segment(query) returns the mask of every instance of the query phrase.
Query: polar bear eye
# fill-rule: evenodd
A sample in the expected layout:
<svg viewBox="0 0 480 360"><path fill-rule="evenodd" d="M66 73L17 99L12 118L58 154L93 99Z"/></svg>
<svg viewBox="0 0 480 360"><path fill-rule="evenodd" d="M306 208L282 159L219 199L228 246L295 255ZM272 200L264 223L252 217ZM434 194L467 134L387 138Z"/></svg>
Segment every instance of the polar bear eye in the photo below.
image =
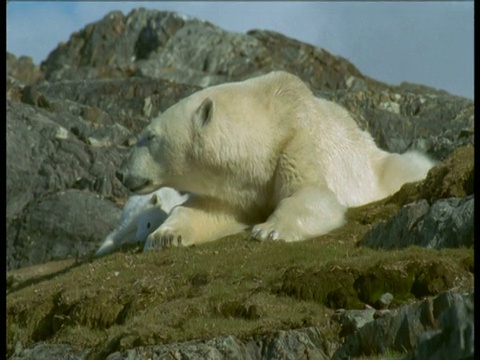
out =
<svg viewBox="0 0 480 360"><path fill-rule="evenodd" d="M149 132L147 133L143 133L138 140L136 145L139 146L147 146L148 144L155 136L153 133Z"/></svg>

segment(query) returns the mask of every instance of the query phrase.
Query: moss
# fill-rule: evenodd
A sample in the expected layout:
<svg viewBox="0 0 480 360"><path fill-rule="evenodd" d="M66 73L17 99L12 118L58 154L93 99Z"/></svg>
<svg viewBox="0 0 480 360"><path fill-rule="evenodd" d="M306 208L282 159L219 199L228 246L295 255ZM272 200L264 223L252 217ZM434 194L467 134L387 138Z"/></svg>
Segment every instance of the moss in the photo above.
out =
<svg viewBox="0 0 480 360"><path fill-rule="evenodd" d="M371 263L351 261L336 261L319 268L302 269L298 267L294 267L287 270L282 277L282 283L276 293L289 296L299 300L319 302L329 308L334 309L342 308L355 309L364 308L365 304L376 307L381 296L387 292L393 294L392 306L398 306L414 298L420 298L431 295L436 295L455 286L458 278L469 278L464 265L465 259L457 263L447 260L437 251L430 251L413 247L402 251L392 251L391 254L401 254L401 259L387 256L388 252L382 254L385 258L378 261L372 266ZM423 259L418 261L418 255L422 253ZM349 266L352 262L356 264L355 268Z"/></svg>
<svg viewBox="0 0 480 360"><path fill-rule="evenodd" d="M474 148L470 145L457 148L444 162L438 164L430 170L425 180L418 183L406 184L394 195L384 200L384 204L394 204L401 205L421 199L425 199L431 203L436 200L444 198L455 197L463 197L473 194L474 184L473 178L474 170Z"/></svg>
<svg viewBox="0 0 480 360"><path fill-rule="evenodd" d="M376 264L365 271L355 280L354 287L358 294L360 300L372 306L376 304L382 295L388 292L392 294L396 302L400 303L412 297L411 290L414 279L414 274L405 271L396 267L390 267L383 264Z"/></svg>
<svg viewBox="0 0 480 360"><path fill-rule="evenodd" d="M239 318L249 320L254 320L260 318L258 309L256 305L251 305L249 306L240 301L234 300L219 303L214 305L212 312L217 315L222 316L226 318Z"/></svg>
<svg viewBox="0 0 480 360"><path fill-rule="evenodd" d="M423 193L424 197L431 201L442 198L455 197L463 197L473 194L474 152L473 145L458 147L446 160L432 169L425 180L423 187Z"/></svg>
<svg viewBox="0 0 480 360"><path fill-rule="evenodd" d="M465 270L470 272L470 273L474 274L474 258L473 256L469 256L462 259L462 260L460 264Z"/></svg>
<svg viewBox="0 0 480 360"><path fill-rule="evenodd" d="M411 293L420 298L426 296L436 295L453 287L454 286L458 271L445 263L435 261L435 262L424 264L414 264L410 267L415 273L415 279L412 285Z"/></svg>
<svg viewBox="0 0 480 360"><path fill-rule="evenodd" d="M302 270L298 268L292 268L287 270L283 276L282 280L282 284L277 293L287 295L300 300L313 301L323 304L333 309L342 308L361 308L362 306L353 287L354 279L354 272L344 269L335 267L331 268L322 268L319 270Z"/></svg>
<svg viewBox="0 0 480 360"><path fill-rule="evenodd" d="M263 243L251 241L243 234L209 244L188 248L176 248L148 253L117 253L92 261L86 261L68 271L25 287L20 286L7 295L7 352L11 355L18 340L25 347L37 341L65 343L82 348L93 348L91 359L100 359L110 352L126 350L133 344L149 345L213 337L228 334L244 337L267 333L278 330L316 325L332 339L337 332L324 320L337 308L363 308L365 302L372 303L385 291L392 293L397 304L410 296L424 294L415 290L426 288L431 294L449 286L457 286L451 275L465 286L473 286L473 277L465 265L468 258L473 265L473 249L446 249L442 251L418 248L385 251L357 247L349 230L358 232L363 226L355 223L340 230L314 240L297 243L271 242ZM414 290L414 295L408 288L409 283Z"/></svg>

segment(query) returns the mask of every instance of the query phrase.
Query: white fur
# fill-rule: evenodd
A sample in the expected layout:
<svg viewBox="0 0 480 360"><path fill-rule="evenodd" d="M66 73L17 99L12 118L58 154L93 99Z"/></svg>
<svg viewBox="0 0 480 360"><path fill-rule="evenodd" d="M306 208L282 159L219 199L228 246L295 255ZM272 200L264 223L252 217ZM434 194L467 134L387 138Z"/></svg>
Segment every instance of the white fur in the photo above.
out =
<svg viewBox="0 0 480 360"><path fill-rule="evenodd" d="M160 198L156 204L156 206L148 207L140 215L137 221L137 229L135 239L136 242L146 242L148 235L158 228L166 219L174 207L185 202L188 198L187 194L182 195L173 189L169 188L163 188L154 193Z"/></svg>
<svg viewBox="0 0 480 360"><path fill-rule="evenodd" d="M284 72L274 72L269 74L241 82L218 85L200 91L184 99L164 112L143 131L137 144L118 172L119 177L127 188L138 193L149 192L164 186L170 186L192 194L188 201L175 208L163 224L147 238L145 249L171 244L187 245L215 240L251 227L253 237L259 239L282 239L286 241L298 241L324 234L342 225L346 209L381 199L396 192L405 182L416 181L425 177L433 162L420 153L391 154L379 149L369 134L360 130L347 111L333 102L316 98L299 78Z"/></svg>
<svg viewBox="0 0 480 360"><path fill-rule="evenodd" d="M176 190L166 187L164 187L150 194L142 195L135 195L131 196L125 205L120 218L118 227L109 234L96 252L95 256L102 256L113 251L123 244L134 242L142 242L146 241L147 237L164 222L171 210L176 206L186 201L188 195L181 195Z"/></svg>

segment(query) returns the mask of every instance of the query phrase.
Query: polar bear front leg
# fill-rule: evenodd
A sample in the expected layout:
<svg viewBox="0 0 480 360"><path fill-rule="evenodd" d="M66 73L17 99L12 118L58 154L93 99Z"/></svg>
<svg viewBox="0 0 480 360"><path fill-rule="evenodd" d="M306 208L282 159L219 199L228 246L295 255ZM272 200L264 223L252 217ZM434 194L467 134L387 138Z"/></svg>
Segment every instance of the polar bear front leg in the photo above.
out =
<svg viewBox="0 0 480 360"><path fill-rule="evenodd" d="M186 246L203 243L216 240L222 237L242 231L248 226L237 222L234 217L227 211L221 211L215 206L208 202L197 199L193 199L187 203L174 208L165 222L156 230L149 235L144 247L144 251L169 246Z"/></svg>
<svg viewBox="0 0 480 360"><path fill-rule="evenodd" d="M314 188L310 187L299 190L289 197L282 199L275 210L265 223L255 225L252 230L252 237L258 240L283 240L289 242L305 240L317 236L324 234L344 224L345 220L344 215L346 208L339 203L334 193L327 188Z"/></svg>

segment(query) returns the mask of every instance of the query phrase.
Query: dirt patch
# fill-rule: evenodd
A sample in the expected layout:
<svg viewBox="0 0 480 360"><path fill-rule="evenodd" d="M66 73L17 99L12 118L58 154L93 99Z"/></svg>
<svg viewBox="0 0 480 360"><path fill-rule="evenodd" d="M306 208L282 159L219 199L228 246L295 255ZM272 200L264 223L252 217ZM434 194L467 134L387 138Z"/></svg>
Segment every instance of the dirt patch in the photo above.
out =
<svg viewBox="0 0 480 360"><path fill-rule="evenodd" d="M212 306L212 312L217 315L227 318L239 318L249 320L254 320L260 317L258 309L256 305L248 305L240 301L233 300L219 303Z"/></svg>
<svg viewBox="0 0 480 360"><path fill-rule="evenodd" d="M26 268L18 269L7 272L7 293L12 290L19 290L19 289L38 282L43 281L63 273L68 272L69 269L79 265L76 259L63 259L65 260L52 261L48 263L31 266Z"/></svg>

